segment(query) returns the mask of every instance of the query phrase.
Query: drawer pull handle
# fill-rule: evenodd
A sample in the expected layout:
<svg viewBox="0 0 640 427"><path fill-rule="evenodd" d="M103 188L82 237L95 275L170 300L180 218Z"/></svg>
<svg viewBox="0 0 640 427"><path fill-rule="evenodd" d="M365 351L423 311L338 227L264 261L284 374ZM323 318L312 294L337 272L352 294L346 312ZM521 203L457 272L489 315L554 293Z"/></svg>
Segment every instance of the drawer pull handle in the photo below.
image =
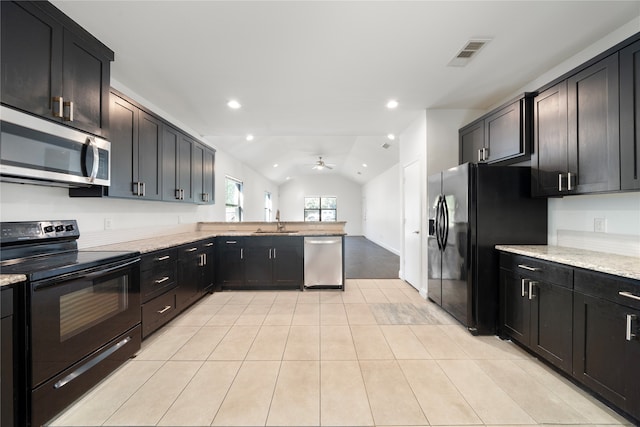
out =
<svg viewBox="0 0 640 427"><path fill-rule="evenodd" d="M160 284L170 279L168 278L170 277L166 276L160 279L156 280L155 281L156 284Z"/></svg>
<svg viewBox="0 0 640 427"><path fill-rule="evenodd" d="M521 281L521 297L523 297L523 298L528 296L527 292L526 285L529 280L530 279L522 278Z"/></svg>
<svg viewBox="0 0 640 427"><path fill-rule="evenodd" d="M214 245L214 243L208 243L203 246L207 247L210 247Z"/></svg>
<svg viewBox="0 0 640 427"><path fill-rule="evenodd" d="M618 293L621 297L622 296L633 299L638 300L640 301L640 296L635 295L629 292L625 292L621 291Z"/></svg>
<svg viewBox="0 0 640 427"><path fill-rule="evenodd" d="M161 310L157 311L158 314L163 314L172 308L170 307L172 306L168 305L166 306Z"/></svg>
<svg viewBox="0 0 640 427"><path fill-rule="evenodd" d="M193 247L193 248L186 249L186 252L193 252L197 250L197 247Z"/></svg>
<svg viewBox="0 0 640 427"><path fill-rule="evenodd" d="M636 334L632 334L632 325L633 321L637 319L637 316L632 314L627 314L626 317L626 340L629 341L636 338Z"/></svg>
<svg viewBox="0 0 640 427"><path fill-rule="evenodd" d="M529 271L535 271L533 272L540 271L540 269L535 267L531 267L523 264L519 264L518 267Z"/></svg>
<svg viewBox="0 0 640 427"><path fill-rule="evenodd" d="M159 257L155 260L158 261L162 261L172 258L168 255L160 257Z"/></svg>

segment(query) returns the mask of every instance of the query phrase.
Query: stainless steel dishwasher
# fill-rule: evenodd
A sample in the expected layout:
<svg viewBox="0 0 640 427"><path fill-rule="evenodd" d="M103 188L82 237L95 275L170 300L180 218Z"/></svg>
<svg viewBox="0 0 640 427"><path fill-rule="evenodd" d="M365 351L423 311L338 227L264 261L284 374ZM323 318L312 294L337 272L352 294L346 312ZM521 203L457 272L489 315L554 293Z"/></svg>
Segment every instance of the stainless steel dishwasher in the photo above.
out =
<svg viewBox="0 0 640 427"><path fill-rule="evenodd" d="M311 236L304 238L304 284L305 288L340 288L344 290L343 245L343 236Z"/></svg>

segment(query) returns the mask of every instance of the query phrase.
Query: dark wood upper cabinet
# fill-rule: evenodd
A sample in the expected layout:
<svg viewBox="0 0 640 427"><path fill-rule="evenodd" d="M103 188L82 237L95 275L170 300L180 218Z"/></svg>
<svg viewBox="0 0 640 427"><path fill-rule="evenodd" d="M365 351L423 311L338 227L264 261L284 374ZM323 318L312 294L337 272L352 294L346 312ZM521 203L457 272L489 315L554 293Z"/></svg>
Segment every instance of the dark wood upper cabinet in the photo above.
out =
<svg viewBox="0 0 640 427"><path fill-rule="evenodd" d="M110 103L110 137L112 146L111 153L111 184L106 190L107 195L119 197L138 197L134 190L135 175L137 178L138 163L137 154L139 109L130 103L116 95L112 93Z"/></svg>
<svg viewBox="0 0 640 427"><path fill-rule="evenodd" d="M193 194L192 173L193 153L194 141L174 128L165 124L163 135L163 147L162 188L163 200L169 201L194 202Z"/></svg>
<svg viewBox="0 0 640 427"><path fill-rule="evenodd" d="M640 40L620 51L620 150L621 190L640 190Z"/></svg>
<svg viewBox="0 0 640 427"><path fill-rule="evenodd" d="M568 108L568 165L569 181L576 180L569 183L569 190L578 193L588 193L620 190L619 98L618 61L618 54L616 53L581 71L568 79L567 84Z"/></svg>
<svg viewBox="0 0 640 427"><path fill-rule="evenodd" d="M520 162L527 159L530 153L531 127L531 116L532 94L526 94L498 108L467 125L459 130L459 142L460 164L468 162L472 163L505 164Z"/></svg>
<svg viewBox="0 0 640 427"><path fill-rule="evenodd" d="M534 144L532 193L537 196L562 196L566 195L605 192L620 190L620 160L618 70L618 54L615 53L585 68L564 80L538 94L534 100Z"/></svg>
<svg viewBox="0 0 640 427"><path fill-rule="evenodd" d="M193 162L192 166L193 182L193 193L195 203L202 204L214 204L214 189L215 181L214 174L215 152L214 150L203 145L195 143L193 147Z"/></svg>
<svg viewBox="0 0 640 427"><path fill-rule="evenodd" d="M559 195L561 191L560 186L563 175L566 176L568 160L567 131L567 83L563 81L537 95L534 100L534 152L532 158L532 194L540 196L550 196Z"/></svg>
<svg viewBox="0 0 640 427"><path fill-rule="evenodd" d="M134 180L134 186L137 191L141 193L140 197L152 200L158 200L162 198L162 185L160 173L162 138L162 122L156 118L140 110L139 125L139 135L138 139L137 152L134 156L137 160L137 179Z"/></svg>
<svg viewBox="0 0 640 427"><path fill-rule="evenodd" d="M0 1L2 26L1 51L2 73L2 103L103 137L108 136L110 63L114 58L114 53L48 2L14 2Z"/></svg>

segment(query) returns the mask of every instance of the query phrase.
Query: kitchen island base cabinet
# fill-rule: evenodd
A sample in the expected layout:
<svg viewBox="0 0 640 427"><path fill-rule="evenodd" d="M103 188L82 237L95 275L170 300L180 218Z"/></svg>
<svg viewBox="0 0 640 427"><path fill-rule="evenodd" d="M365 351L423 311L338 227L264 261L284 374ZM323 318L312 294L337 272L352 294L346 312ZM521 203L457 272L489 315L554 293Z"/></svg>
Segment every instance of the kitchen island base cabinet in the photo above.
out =
<svg viewBox="0 0 640 427"><path fill-rule="evenodd" d="M604 274L576 272L574 302L574 324L575 330L573 344L574 354L573 375L576 379L607 400L640 420L640 285Z"/></svg>

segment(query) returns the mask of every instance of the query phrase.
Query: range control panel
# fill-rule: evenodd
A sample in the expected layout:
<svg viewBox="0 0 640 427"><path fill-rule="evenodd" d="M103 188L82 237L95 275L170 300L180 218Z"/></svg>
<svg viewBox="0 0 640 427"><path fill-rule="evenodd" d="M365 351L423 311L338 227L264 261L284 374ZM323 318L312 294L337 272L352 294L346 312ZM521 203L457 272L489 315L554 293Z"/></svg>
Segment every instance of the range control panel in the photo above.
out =
<svg viewBox="0 0 640 427"><path fill-rule="evenodd" d="M4 222L0 223L0 240L3 246L18 242L35 242L41 240L51 240L62 239L66 240L79 238L79 232L76 220L54 220L50 221L35 221L13 222Z"/></svg>

